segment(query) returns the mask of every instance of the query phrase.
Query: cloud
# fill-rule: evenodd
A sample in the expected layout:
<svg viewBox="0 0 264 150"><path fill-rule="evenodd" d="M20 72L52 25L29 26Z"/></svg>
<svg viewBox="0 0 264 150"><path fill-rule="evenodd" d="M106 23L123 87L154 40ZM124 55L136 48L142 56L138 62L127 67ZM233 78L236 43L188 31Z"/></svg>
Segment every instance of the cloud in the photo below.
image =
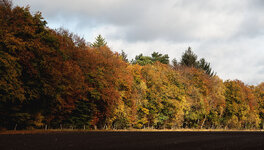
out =
<svg viewBox="0 0 264 150"><path fill-rule="evenodd" d="M215 38L227 38L238 32L239 25L243 22L243 11L248 3L248 1L242 0L234 0L228 1L216 0L212 1L204 0L168 0L164 2L161 2L157 0L91 0L87 1L81 0L74 1L68 0L58 0L54 1L48 0L43 1L30 0L22 2L31 4L33 8L38 8L52 21L64 18L65 21L69 22L78 18L79 22L81 28L90 27L105 25L114 25L120 27L123 34L126 40L137 41L147 41L160 39L176 41L197 40L205 40Z"/></svg>
<svg viewBox="0 0 264 150"><path fill-rule="evenodd" d="M264 57L264 52L263 50L264 44L262 41L264 40L264 36L256 38L237 38L232 40L215 42L216 41L212 41L207 43L203 43L198 49L204 49L204 52L200 54L206 58L208 58L211 63L213 67L217 72L220 77L224 79L239 79L249 84L258 84L263 81L263 77L264 61L262 61Z"/></svg>
<svg viewBox="0 0 264 150"><path fill-rule="evenodd" d="M264 35L264 4L263 0L230 0L226 1L220 0L167 0L165 1L155 0L58 0L54 1L48 0L14 0L14 3L23 6L30 4L32 11L41 11L52 28L57 28L62 26L84 37L89 41L93 41L96 35L101 34L105 37L112 49L116 51L125 50L131 58L140 53L149 54L154 51L168 54L172 58L179 58L187 47L191 46L195 52L201 57L205 57L211 64L221 78L226 79L233 79L237 78L251 84L257 84L264 80L264 61L263 45Z"/></svg>

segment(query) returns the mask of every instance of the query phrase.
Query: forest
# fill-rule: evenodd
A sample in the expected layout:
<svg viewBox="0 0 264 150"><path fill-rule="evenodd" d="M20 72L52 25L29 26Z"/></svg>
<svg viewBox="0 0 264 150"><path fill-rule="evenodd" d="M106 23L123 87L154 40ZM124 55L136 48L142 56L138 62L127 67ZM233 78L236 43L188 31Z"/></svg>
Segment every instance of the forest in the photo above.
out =
<svg viewBox="0 0 264 150"><path fill-rule="evenodd" d="M173 59L170 63L168 54L161 54L154 51L151 56L137 55L134 60L128 61L126 52L118 53L109 48L104 38L100 34L91 45L78 35L63 29L50 29L40 12L32 14L29 7L12 6L11 2L5 1L0 6L0 130L57 128L71 128L80 129L85 127L89 129L142 129L146 128L161 129L179 129L183 128L198 129L264 129L264 83L255 86L246 84L239 80L228 80L224 81L218 77L204 58L199 59L192 49L183 50L180 60Z"/></svg>

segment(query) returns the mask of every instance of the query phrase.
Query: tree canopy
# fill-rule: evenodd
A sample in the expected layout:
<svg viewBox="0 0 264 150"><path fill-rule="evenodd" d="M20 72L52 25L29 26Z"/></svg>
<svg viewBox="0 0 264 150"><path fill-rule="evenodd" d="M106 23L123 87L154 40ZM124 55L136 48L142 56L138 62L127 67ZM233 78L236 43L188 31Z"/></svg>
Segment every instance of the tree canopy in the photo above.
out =
<svg viewBox="0 0 264 150"><path fill-rule="evenodd" d="M40 12L32 15L28 7L13 7L9 2L0 6L0 129L40 129L45 127L52 128L83 128L84 126L88 129L117 129L134 128L138 129L149 128L163 129L190 128L201 128L214 129L219 128L242 129L264 129L264 83L254 86L250 86L238 80L232 80L222 81L212 70L210 64L203 58L199 60L197 55L192 52L191 48L184 52L179 63L175 58L171 66L169 62L169 56L154 51L149 57L142 54L137 55L132 62L128 62L127 55L123 51L121 54L114 52L106 45L106 41L99 34L91 48L84 39L62 28L55 30L48 28Z"/></svg>
<svg viewBox="0 0 264 150"><path fill-rule="evenodd" d="M157 52L154 52L150 55L152 56L143 56L143 54L142 54L135 56L135 60L132 60L133 65L134 64L138 64L142 66L149 64L153 64L155 62L159 61L161 63L165 64L169 64L169 56L166 54L164 54L164 55Z"/></svg>

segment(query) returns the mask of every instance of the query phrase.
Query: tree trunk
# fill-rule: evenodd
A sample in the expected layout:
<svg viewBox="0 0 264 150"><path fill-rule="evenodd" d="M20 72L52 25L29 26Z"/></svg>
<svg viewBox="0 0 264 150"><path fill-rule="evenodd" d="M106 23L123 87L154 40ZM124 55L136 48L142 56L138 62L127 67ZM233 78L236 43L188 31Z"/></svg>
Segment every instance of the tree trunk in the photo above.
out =
<svg viewBox="0 0 264 150"><path fill-rule="evenodd" d="M207 118L206 114L205 117L203 120L200 128L202 129Z"/></svg>
<svg viewBox="0 0 264 150"><path fill-rule="evenodd" d="M14 128L15 131L17 127L17 123Z"/></svg>

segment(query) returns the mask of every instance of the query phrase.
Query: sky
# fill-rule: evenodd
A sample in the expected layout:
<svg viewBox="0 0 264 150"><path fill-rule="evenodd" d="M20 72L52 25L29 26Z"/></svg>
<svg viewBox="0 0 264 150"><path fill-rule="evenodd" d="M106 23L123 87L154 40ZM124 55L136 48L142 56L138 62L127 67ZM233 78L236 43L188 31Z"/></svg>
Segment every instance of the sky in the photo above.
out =
<svg viewBox="0 0 264 150"><path fill-rule="evenodd" d="M87 42L93 42L96 36L100 34L105 38L110 48L114 51L118 52L125 51L130 59L141 53L148 55L155 51L164 54L168 54L171 61L174 57L179 61L181 56L186 49L190 46L199 58L205 58L211 65L214 71L216 71L218 76L224 80L233 79L241 80L247 84L256 85L264 81L264 0L64 0L13 0L13 5L25 6L29 5L32 13L40 11L47 22L49 27L54 29L62 27L85 38Z"/></svg>

